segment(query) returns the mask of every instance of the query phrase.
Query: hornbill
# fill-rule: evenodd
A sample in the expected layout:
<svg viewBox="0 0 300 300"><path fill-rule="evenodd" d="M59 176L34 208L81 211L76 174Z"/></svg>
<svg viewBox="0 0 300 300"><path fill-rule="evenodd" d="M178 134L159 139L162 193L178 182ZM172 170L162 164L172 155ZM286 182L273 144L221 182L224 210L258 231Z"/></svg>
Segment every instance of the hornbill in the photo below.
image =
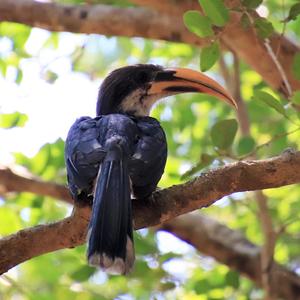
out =
<svg viewBox="0 0 300 300"><path fill-rule="evenodd" d="M146 64L140 64L116 69L106 77L99 90L96 112L96 118L80 117L71 127L66 140L65 157L69 189L75 201L87 201L92 202L92 216L89 224L87 257L90 265L97 266L108 273L119 274L126 274L132 269L135 257L133 239L133 226L131 202L131 195L138 199L147 198L155 189L163 173L167 157L167 146L165 134L158 121L148 115L154 103L164 97L180 93L193 92L210 94L236 107L235 101L226 90L216 82L203 74L189 69L180 68L166 69L158 65Z"/></svg>

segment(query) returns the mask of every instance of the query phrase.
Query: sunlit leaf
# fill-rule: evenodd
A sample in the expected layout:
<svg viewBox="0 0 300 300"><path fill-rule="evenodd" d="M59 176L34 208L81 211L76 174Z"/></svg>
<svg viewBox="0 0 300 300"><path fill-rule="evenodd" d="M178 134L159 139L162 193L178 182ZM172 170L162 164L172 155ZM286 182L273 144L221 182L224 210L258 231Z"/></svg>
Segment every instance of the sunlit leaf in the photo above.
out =
<svg viewBox="0 0 300 300"><path fill-rule="evenodd" d="M17 212L8 207L1 207L0 205L0 236L3 235L7 235L12 233L20 229L21 225L21 222L19 217L18 216Z"/></svg>
<svg viewBox="0 0 300 300"><path fill-rule="evenodd" d="M40 150L34 157L30 158L21 153L15 153L15 158L17 163L22 165L28 168L31 172L40 176L48 180L54 180L58 181L60 177L58 175L59 170L65 166L64 161L64 142L60 139L52 144L48 143L42 146ZM65 180L64 175L62 180Z"/></svg>
<svg viewBox="0 0 300 300"><path fill-rule="evenodd" d="M6 64L5 60L4 60L0 58L0 71L3 77L5 77L7 68L7 64Z"/></svg>
<svg viewBox="0 0 300 300"><path fill-rule="evenodd" d="M12 39L14 49L23 49L24 46L30 34L31 30L31 28L22 24L5 22L0 23L0 36L6 36Z"/></svg>
<svg viewBox="0 0 300 300"><path fill-rule="evenodd" d="M192 32L199 36L199 37L203 37L212 36L214 33L212 29L212 25L210 19L206 16L201 15L198 11L189 11L184 14L183 18L185 26Z"/></svg>
<svg viewBox="0 0 300 300"><path fill-rule="evenodd" d="M20 84L23 78L23 71L22 70L18 68L17 71L17 73L15 81L17 84Z"/></svg>
<svg viewBox="0 0 300 300"><path fill-rule="evenodd" d="M219 46L217 42L214 42L214 43L207 47L206 47L201 50L200 61L200 68L202 72L209 70L216 62L219 58L220 54Z"/></svg>
<svg viewBox="0 0 300 300"><path fill-rule="evenodd" d="M56 32L52 32L49 37L45 42L43 46L43 47L47 48L48 47L54 47L52 48L57 49L59 45L59 34Z"/></svg>
<svg viewBox="0 0 300 300"><path fill-rule="evenodd" d="M236 135L238 127L237 121L234 119L230 119L226 120L222 120L213 125L211 129L211 136L213 144L220 149L225 150L229 148L232 144Z"/></svg>
<svg viewBox="0 0 300 300"><path fill-rule="evenodd" d="M228 9L224 6L224 1L220 0L199 0L199 2L204 12L211 20L214 25L219 26L223 26L228 22L229 18L229 14Z"/></svg>
<svg viewBox="0 0 300 300"><path fill-rule="evenodd" d="M0 127L4 128L23 127L26 123L28 119L27 115L17 112L13 112L15 113L7 114L0 114Z"/></svg>
<svg viewBox="0 0 300 300"><path fill-rule="evenodd" d="M266 104L274 109L279 113L284 116L287 117L285 110L282 104L274 97L270 94L264 91L260 90L255 90L254 92L253 99L256 100L260 101Z"/></svg>

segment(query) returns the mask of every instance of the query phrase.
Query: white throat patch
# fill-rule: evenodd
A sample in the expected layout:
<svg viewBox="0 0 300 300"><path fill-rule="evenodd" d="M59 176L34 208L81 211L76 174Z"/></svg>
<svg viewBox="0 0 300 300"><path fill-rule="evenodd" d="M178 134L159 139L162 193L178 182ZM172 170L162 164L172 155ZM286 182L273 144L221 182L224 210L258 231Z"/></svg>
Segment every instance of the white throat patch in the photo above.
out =
<svg viewBox="0 0 300 300"><path fill-rule="evenodd" d="M120 109L124 112L127 112L135 116L149 116L151 109L155 102L157 102L161 97L162 99L162 95L156 94L158 95L147 95L143 89L137 89L130 94L124 99L120 105Z"/></svg>

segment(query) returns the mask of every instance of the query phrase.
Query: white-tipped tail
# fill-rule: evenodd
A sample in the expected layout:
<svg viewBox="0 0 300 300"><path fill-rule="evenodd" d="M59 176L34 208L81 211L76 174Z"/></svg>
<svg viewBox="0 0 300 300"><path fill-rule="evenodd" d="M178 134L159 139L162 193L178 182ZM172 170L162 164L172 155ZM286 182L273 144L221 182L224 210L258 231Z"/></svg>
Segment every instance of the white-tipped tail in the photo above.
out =
<svg viewBox="0 0 300 300"><path fill-rule="evenodd" d="M96 252L91 255L88 259L89 264L92 266L99 267L104 271L107 273L114 275L124 275L129 273L132 269L134 263L135 257L133 242L129 236L127 236L126 250L126 254L125 261L123 258L119 257L112 258L110 257L105 253L98 253Z"/></svg>

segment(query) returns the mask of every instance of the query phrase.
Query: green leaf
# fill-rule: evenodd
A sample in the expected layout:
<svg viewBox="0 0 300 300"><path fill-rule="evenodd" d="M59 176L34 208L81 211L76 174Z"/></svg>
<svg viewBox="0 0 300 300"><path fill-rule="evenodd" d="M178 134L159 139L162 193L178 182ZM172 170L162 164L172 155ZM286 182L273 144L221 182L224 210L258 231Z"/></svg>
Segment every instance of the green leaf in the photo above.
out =
<svg viewBox="0 0 300 300"><path fill-rule="evenodd" d="M5 128L22 127L24 126L28 119L27 115L17 112L13 112L15 113L7 114L1 114L0 117L0 127Z"/></svg>
<svg viewBox="0 0 300 300"><path fill-rule="evenodd" d="M193 287L194 291L199 295L203 294L207 294L208 292L209 290L210 292L211 286L210 282L206 279L202 279L195 282L195 283Z"/></svg>
<svg viewBox="0 0 300 300"><path fill-rule="evenodd" d="M273 24L264 18L257 18L254 23L254 25L257 31L258 36L263 39L268 38L274 31Z"/></svg>
<svg viewBox="0 0 300 300"><path fill-rule="evenodd" d="M87 265L81 267L71 274L70 277L74 280L80 282L87 281L96 271L96 269Z"/></svg>
<svg viewBox="0 0 300 300"><path fill-rule="evenodd" d="M200 61L200 68L202 72L204 72L210 69L216 62L219 58L220 54L219 46L217 42L215 42L209 46L204 48L201 50Z"/></svg>
<svg viewBox="0 0 300 300"><path fill-rule="evenodd" d="M2 22L0 25L0 36L5 36L12 39L13 44L13 48L16 49L23 49L24 46L26 42L29 37L31 30L31 28L25 25L21 24L6 22Z"/></svg>
<svg viewBox="0 0 300 300"><path fill-rule="evenodd" d="M285 21L296 20L298 16L300 13L300 3L297 3L293 5L292 6L290 9L288 17L283 21Z"/></svg>
<svg viewBox="0 0 300 300"><path fill-rule="evenodd" d="M228 9L224 6L224 1L220 0L199 0L199 2L204 12L211 20L214 25L219 26L223 26L228 22L229 18L229 14Z"/></svg>
<svg viewBox="0 0 300 300"><path fill-rule="evenodd" d="M17 70L17 74L15 80L16 83L19 84L20 84L23 78L23 71L22 70L18 68Z"/></svg>
<svg viewBox="0 0 300 300"><path fill-rule="evenodd" d="M264 0L242 0L242 2L243 6L244 6L250 9L254 9L258 7L263 1Z"/></svg>
<svg viewBox="0 0 300 300"><path fill-rule="evenodd" d="M238 125L236 120L234 119L229 119L225 120L222 120L213 125L211 129L211 136L213 144L220 149L226 150L227 149L231 146L234 140L235 136L237 132Z"/></svg>
<svg viewBox="0 0 300 300"><path fill-rule="evenodd" d="M6 75L7 66L6 62L2 59L0 57L0 71L3 77L7 76Z"/></svg>
<svg viewBox="0 0 300 300"><path fill-rule="evenodd" d="M252 137L248 136L244 137L242 137L239 141L237 148L237 151L239 155L244 155L251 152L254 149L255 145L255 141Z"/></svg>
<svg viewBox="0 0 300 300"><path fill-rule="evenodd" d="M169 281L168 282L164 282L160 284L159 289L159 290L164 292L170 290L174 289L176 286L177 285L173 282Z"/></svg>
<svg viewBox="0 0 300 300"><path fill-rule="evenodd" d="M59 34L56 32L52 32L48 39L45 42L43 46L43 47L48 48L46 47L51 47L51 46L55 49L57 49L59 45Z"/></svg>
<svg viewBox="0 0 300 300"><path fill-rule="evenodd" d="M204 168L208 166L214 161L215 158L216 157L205 153L203 153L199 162L189 170L182 174L181 178L182 180L192 176Z"/></svg>
<svg viewBox="0 0 300 300"><path fill-rule="evenodd" d="M138 259L135 263L134 270L133 274L132 272L131 275L132 277L133 275L138 277L139 276L143 276L149 272L149 267L147 263L147 262L139 260Z"/></svg>
<svg viewBox="0 0 300 300"><path fill-rule="evenodd" d="M295 104L300 105L300 91L296 91L293 95L291 99L291 101Z"/></svg>
<svg viewBox="0 0 300 300"><path fill-rule="evenodd" d="M237 272L233 271L229 271L226 275L225 280L228 286L232 286L233 288L238 289L240 284L239 279L239 274Z"/></svg>
<svg viewBox="0 0 300 300"><path fill-rule="evenodd" d="M58 77L57 73L50 71L52 70L47 70L44 74L44 80L51 84L55 82L58 78Z"/></svg>
<svg viewBox="0 0 300 300"><path fill-rule="evenodd" d="M212 36L214 33L212 29L212 25L210 20L207 16L203 16L197 11L189 11L184 14L183 18L185 26L192 32L199 36L199 37L203 37Z"/></svg>
<svg viewBox="0 0 300 300"><path fill-rule="evenodd" d="M256 100L258 100L266 104L274 109L279 113L284 116L288 118L286 114L285 110L282 104L274 97L270 94L264 91L260 90L255 90L254 93L253 98Z"/></svg>
<svg viewBox="0 0 300 300"><path fill-rule="evenodd" d="M296 53L293 60L292 69L294 75L297 80L300 80L300 52Z"/></svg>
<svg viewBox="0 0 300 300"><path fill-rule="evenodd" d="M146 238L144 237L142 237L138 234L134 234L135 246L136 251L141 255L145 255L150 254L157 253L157 248L154 240L154 236L150 233L148 233Z"/></svg>

